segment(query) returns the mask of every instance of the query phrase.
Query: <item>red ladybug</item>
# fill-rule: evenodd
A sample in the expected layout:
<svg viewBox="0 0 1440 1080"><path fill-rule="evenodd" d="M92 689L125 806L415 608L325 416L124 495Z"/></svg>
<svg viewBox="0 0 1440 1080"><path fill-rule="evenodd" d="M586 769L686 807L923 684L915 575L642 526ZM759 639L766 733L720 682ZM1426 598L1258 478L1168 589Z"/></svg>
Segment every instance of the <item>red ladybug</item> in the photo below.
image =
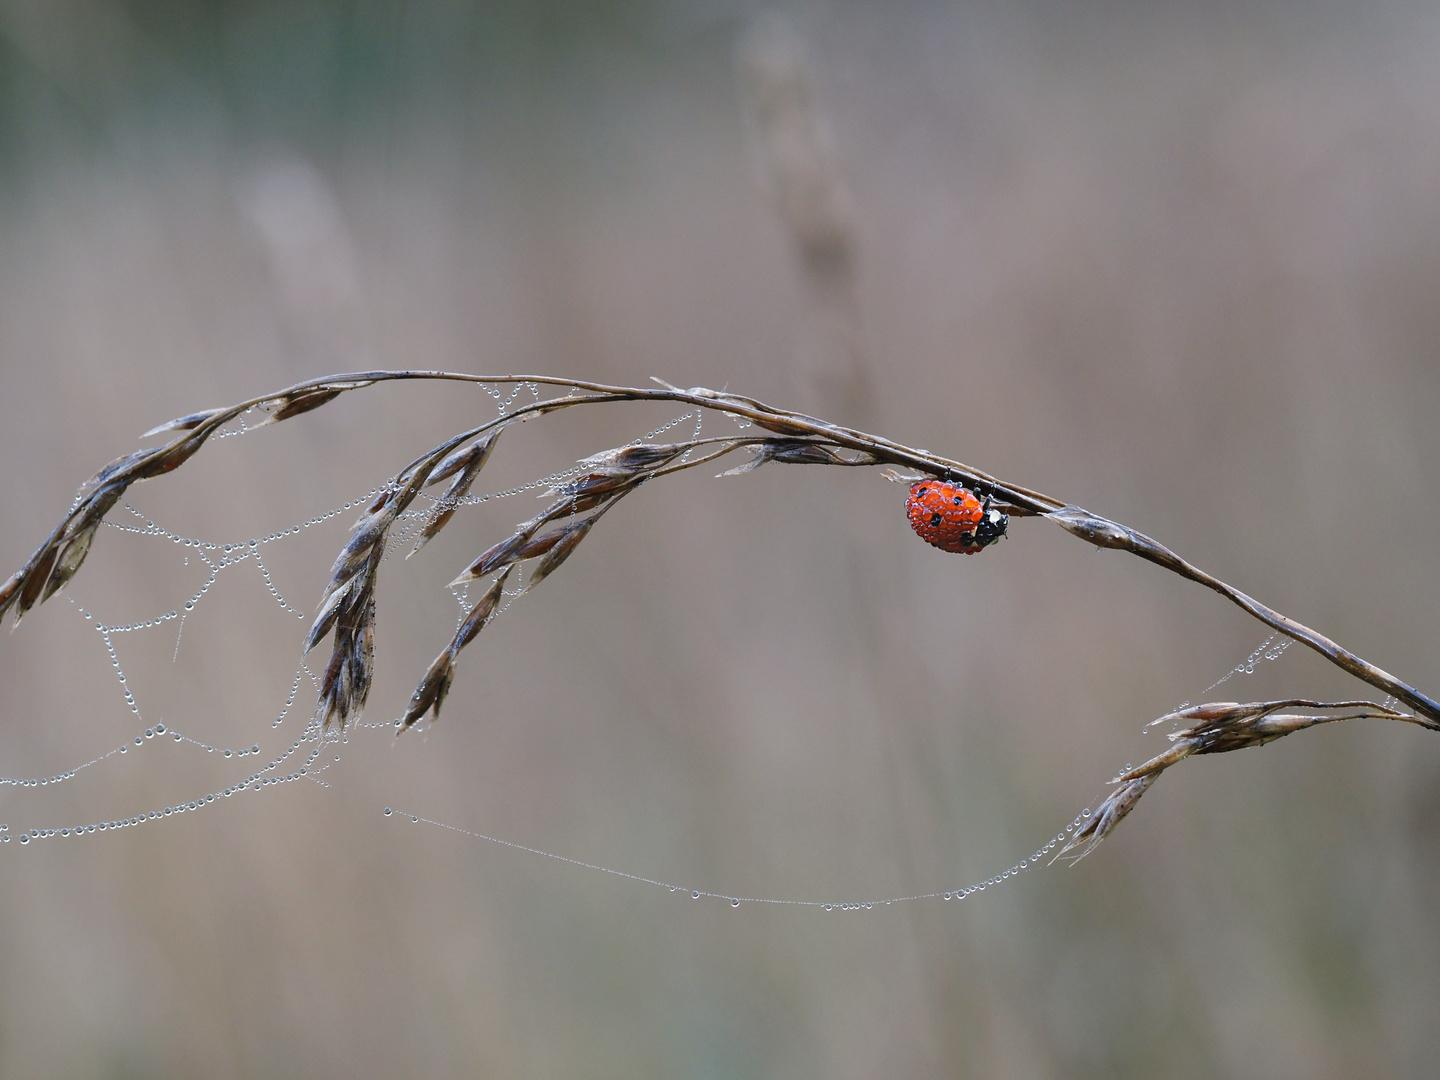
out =
<svg viewBox="0 0 1440 1080"><path fill-rule="evenodd" d="M914 531L930 544L945 551L969 554L979 552L1005 534L1008 523L1007 516L991 507L988 495L982 502L969 490L961 486L933 479L925 479L912 484L907 501L907 515Z"/></svg>

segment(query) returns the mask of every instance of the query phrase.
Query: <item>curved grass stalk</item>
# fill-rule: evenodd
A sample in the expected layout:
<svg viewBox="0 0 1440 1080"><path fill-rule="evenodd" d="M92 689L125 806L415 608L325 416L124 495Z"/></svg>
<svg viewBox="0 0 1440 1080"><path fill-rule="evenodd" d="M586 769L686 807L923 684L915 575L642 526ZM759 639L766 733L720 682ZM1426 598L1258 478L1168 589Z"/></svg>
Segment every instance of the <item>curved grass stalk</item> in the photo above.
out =
<svg viewBox="0 0 1440 1080"><path fill-rule="evenodd" d="M645 483L749 449L753 459L723 475L745 473L769 462L848 466L894 465L963 484L1012 517L1045 516L1071 535L1100 548L1126 551L1220 594L1270 629L1304 644L1349 674L1416 710L1414 716L1371 702L1321 702L1302 699L1246 704L1208 703L1164 719L1193 721L1168 752L1116 779L1117 788L1063 852L1078 860L1104 838L1165 769L1194 754L1222 752L1260 744L1318 724L1364 717L1397 720L1440 731L1440 702L1355 653L1200 569L1143 533L1062 500L989 475L973 466L884 438L729 392L669 386L630 387L549 376L488 376L434 371L382 370L323 377L229 406L186 415L154 428L141 437L176 432L170 443L117 458L83 485L73 507L21 569L0 586L0 618L13 607L16 620L63 588L82 567L100 522L132 483L162 475L184 464L212 434L251 409L264 409L267 425L302 415L352 390L392 381L446 381L476 384L566 388L569 393L520 406L447 439L400 469L367 509L337 559L306 643L306 652L329 633L335 636L318 711L343 727L363 709L371 681L375 581L391 527L425 487L451 478L450 488L434 503L416 551L442 529L494 450L499 433L515 422L581 406L644 401L682 404L750 422L762 433L667 444L632 444L601 452L581 462L582 476L551 488L556 500L474 561L453 584L499 575L422 680L399 724L401 731L438 710L455 675L455 658L493 616L507 576L519 564L534 560L524 592L558 568L606 511ZM1321 712L1321 716L1278 712L1296 707Z"/></svg>

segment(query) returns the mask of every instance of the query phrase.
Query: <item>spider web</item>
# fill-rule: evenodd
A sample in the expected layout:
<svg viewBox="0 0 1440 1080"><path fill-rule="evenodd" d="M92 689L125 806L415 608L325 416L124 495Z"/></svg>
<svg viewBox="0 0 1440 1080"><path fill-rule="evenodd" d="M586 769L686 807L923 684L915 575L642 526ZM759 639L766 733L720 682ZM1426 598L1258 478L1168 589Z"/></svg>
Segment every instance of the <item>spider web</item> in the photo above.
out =
<svg viewBox="0 0 1440 1080"><path fill-rule="evenodd" d="M348 535L339 532L382 491L372 488L297 521L246 539L211 539L173 529L129 499L103 523L107 530L158 545L169 545L183 570L201 575L172 604L112 619L86 600L84 577L69 587L65 603L46 606L80 622L99 640L134 729L120 741L101 746L79 763L46 775L0 775L0 796L11 803L0 825L0 844L35 847L45 842L141 828L216 807L241 796L266 794L288 785L311 783L327 789L337 777L342 747L357 739L393 739L399 720L355 719L343 731L325 726L309 705L322 686L318 674L303 657L289 674L264 727L253 714L242 722L247 738L227 741L210 734L203 716L179 722L149 719L150 707L132 685L128 658L133 641L164 641L176 673L188 670L180 661L188 622L223 617L212 613L221 584L252 570L247 589L262 589L270 608L303 630L308 612L272 570L272 556L307 535L329 529L330 548L339 549ZM699 900L720 900L734 907L757 904L830 911L868 911L897 904L965 899L1053 862L1053 854L1092 814L1088 807L1010 866L967 884L875 898L821 899L780 897L694 885L611 866L471 829L399 805L374 808L387 821L427 826L460 837ZM191 788L176 798L71 824L33 821L25 797L90 778L123 762L166 752L200 752L230 767L223 783ZM469 509L531 493L545 493L584 472L584 461L519 483L459 498L458 507ZM413 552L439 498L426 494L397 521L385 558ZM1206 688L1205 693L1283 655L1291 642L1274 634ZM649 442L678 428L700 438L703 412L691 409L639 435L632 443ZM505 391L484 386L502 417L526 391L539 400L539 387L522 383ZM253 416L242 415L216 438L231 439L254 432ZM495 612L501 618L527 589L519 574ZM459 626L472 602L468 584L452 587Z"/></svg>

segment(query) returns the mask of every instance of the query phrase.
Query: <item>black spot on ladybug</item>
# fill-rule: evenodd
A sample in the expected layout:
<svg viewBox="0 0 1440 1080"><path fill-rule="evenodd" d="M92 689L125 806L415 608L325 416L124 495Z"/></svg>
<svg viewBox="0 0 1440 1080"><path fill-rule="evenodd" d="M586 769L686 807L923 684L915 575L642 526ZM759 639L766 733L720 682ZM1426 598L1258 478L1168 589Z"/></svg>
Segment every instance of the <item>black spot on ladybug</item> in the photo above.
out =
<svg viewBox="0 0 1440 1080"><path fill-rule="evenodd" d="M937 527L942 523L943 517L939 512L932 514L930 521L931 527Z"/></svg>

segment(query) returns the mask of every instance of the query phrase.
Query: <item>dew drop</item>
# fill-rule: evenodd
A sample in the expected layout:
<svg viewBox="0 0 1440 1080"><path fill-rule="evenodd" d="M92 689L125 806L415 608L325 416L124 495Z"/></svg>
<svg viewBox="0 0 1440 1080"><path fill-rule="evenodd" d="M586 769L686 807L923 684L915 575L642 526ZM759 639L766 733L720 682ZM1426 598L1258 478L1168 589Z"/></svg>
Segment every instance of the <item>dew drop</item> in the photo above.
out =
<svg viewBox="0 0 1440 1080"><path fill-rule="evenodd" d="M698 891L692 891L691 896L692 899L697 900L700 898L701 893L697 890Z"/></svg>
<svg viewBox="0 0 1440 1080"><path fill-rule="evenodd" d="M946 900L952 899L952 892L945 892L942 897Z"/></svg>
<svg viewBox="0 0 1440 1080"><path fill-rule="evenodd" d="M193 610L194 606L194 600L187 600L184 604L184 608L188 611Z"/></svg>
<svg viewBox="0 0 1440 1080"><path fill-rule="evenodd" d="M224 757L228 758L232 756L233 751L229 749L225 749L223 753Z"/></svg>
<svg viewBox="0 0 1440 1080"><path fill-rule="evenodd" d="M383 811L385 816L391 816L393 812L391 807L385 807Z"/></svg>
<svg viewBox="0 0 1440 1080"><path fill-rule="evenodd" d="M144 736L146 738L153 738L155 733L153 729L146 729Z"/></svg>
<svg viewBox="0 0 1440 1080"><path fill-rule="evenodd" d="M29 842L30 838L27 834L20 834L20 841L22 844L26 844Z"/></svg>
<svg viewBox="0 0 1440 1080"><path fill-rule="evenodd" d="M254 754L259 753L259 748L257 743L251 747L250 753Z"/></svg>
<svg viewBox="0 0 1440 1080"><path fill-rule="evenodd" d="M737 898L731 898L731 904L732 908L738 908L740 905L740 900Z"/></svg>

